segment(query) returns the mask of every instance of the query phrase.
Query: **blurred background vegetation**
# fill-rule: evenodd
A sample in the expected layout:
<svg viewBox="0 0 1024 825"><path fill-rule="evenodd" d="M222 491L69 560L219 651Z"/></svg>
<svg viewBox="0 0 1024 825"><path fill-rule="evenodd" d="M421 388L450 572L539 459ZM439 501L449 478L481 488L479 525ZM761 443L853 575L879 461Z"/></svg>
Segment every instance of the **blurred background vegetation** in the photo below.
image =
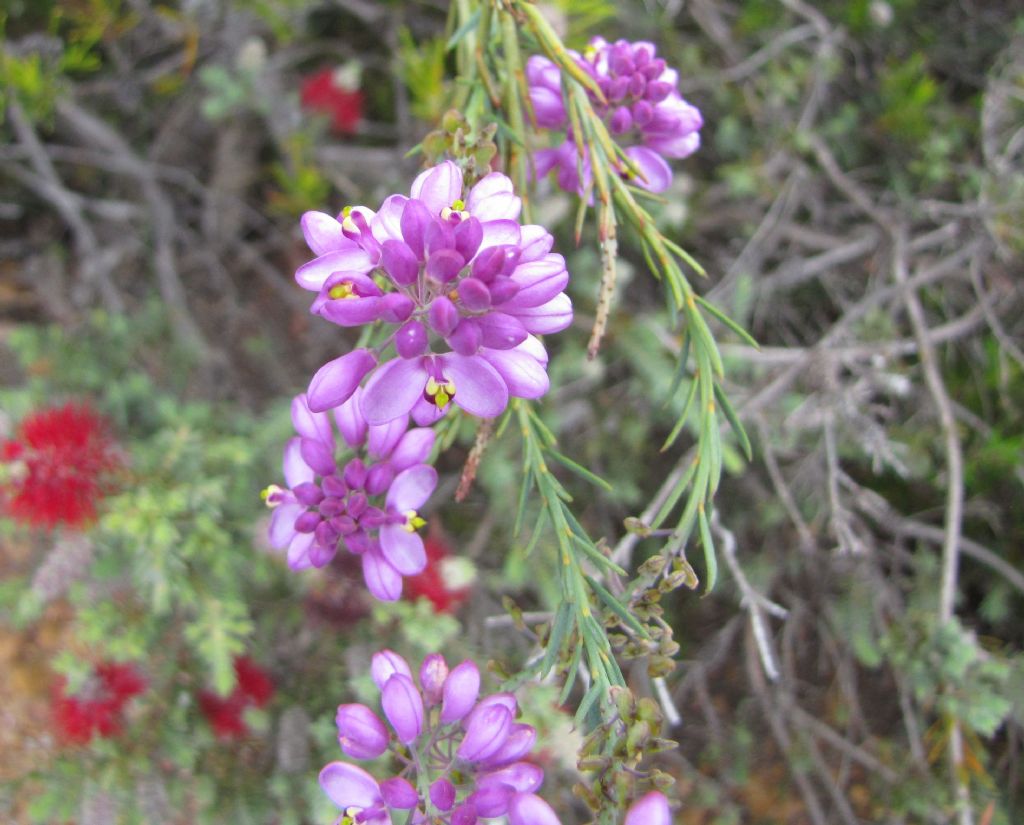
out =
<svg viewBox="0 0 1024 825"><path fill-rule="evenodd" d="M353 346L340 329L313 321L291 274L306 257L296 218L307 208L332 212L406 189L419 160L407 154L444 112L451 87L445 3L355 0L8 0L0 14L0 438L33 409L84 399L105 415L129 457L129 480L104 503L85 563L67 564L66 537L0 522L0 653L3 671L0 819L19 822L329 822L314 773L333 753L333 707L367 690L350 666L384 641L416 657L446 639L466 655L484 650L506 669L522 663L530 633L509 635L502 597L531 612L550 604L539 552L527 558L505 501L519 474L517 445L509 436L492 444L468 502L444 509L446 542L475 563L478 580L455 618L424 599L371 609L343 566L297 577L263 549L259 489L277 478L280 446L288 435L287 402L319 364ZM755 443L749 466L733 443L713 525L725 561L718 589L705 599L682 589L662 603L681 649L660 699L679 748L657 758L675 782L685 825L975 822L1008 825L1024 820L1024 622L1024 15L1009 2L735 0L561 0L544 8L573 47L596 35L654 40L705 117L702 150L677 166L676 185L654 208L666 228L712 273L697 288L747 327L762 345L756 352L719 328L735 407ZM641 563L655 548L624 521L658 512L665 480L685 464L660 450L686 397L671 394L680 340L630 238L624 238L617 302L599 360L584 357L601 272L593 236L573 245L571 199L541 181L534 204L568 258L578 330L553 344L552 391L542 408L563 452L613 482L613 493L575 487L579 517L623 559ZM73 684L101 659L135 662L149 681L121 738L72 747L53 734L47 713L56 673ZM277 687L270 705L246 710L247 734L228 741L213 732L193 699L200 688L231 695L234 658L246 652L264 665ZM963 503L954 622L943 621L942 549L957 500ZM552 746L548 795L573 823L574 756ZM473 439L466 426L439 468L449 498ZM565 726L552 693L538 692L533 712L543 727ZM962 770L951 777L945 756L952 731L962 734ZM641 664L629 673L635 691L656 692ZM973 819L955 813L956 786L968 789ZM333 98L310 85L326 69ZM39 584L57 566L59 588Z"/></svg>

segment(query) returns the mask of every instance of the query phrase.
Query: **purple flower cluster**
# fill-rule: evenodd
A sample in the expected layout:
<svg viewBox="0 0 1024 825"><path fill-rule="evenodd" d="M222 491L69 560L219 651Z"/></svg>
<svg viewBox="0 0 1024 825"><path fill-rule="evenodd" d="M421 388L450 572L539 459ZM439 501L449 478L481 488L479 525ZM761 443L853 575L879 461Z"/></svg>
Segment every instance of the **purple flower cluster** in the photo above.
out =
<svg viewBox="0 0 1024 825"><path fill-rule="evenodd" d="M513 694L499 693L480 698L480 672L469 659L450 669L441 654L427 655L418 673L418 685L406 660L388 649L372 656L371 675L381 694L381 707L388 724L365 704L340 705L336 717L340 747L347 756L356 759L376 759L391 749L404 767L399 774L380 782L359 766L339 761L328 764L320 773L321 788L343 813L343 820L368 825L391 825L391 811L402 812L403 821L436 825L474 825L481 818L507 817L511 825L560 825L552 808L535 793L545 778L542 768L525 760L537 739L535 728L515 721L518 708Z"/></svg>
<svg viewBox="0 0 1024 825"><path fill-rule="evenodd" d="M438 482L435 469L425 463L434 445L434 431L426 428L409 428L408 414L378 425L368 424L360 409L361 389L333 411L335 424L352 455L342 466L336 461L337 445L330 415L311 410L305 395L298 395L291 404L292 422L297 433L284 449L283 471L287 488L272 485L264 491L264 500L273 510L269 531L272 546L287 551L287 562L294 569L326 566L334 556L340 544L361 557L366 584L376 598L392 602L401 596L403 577L422 573L427 561L423 540L415 531L425 523L416 512L426 502Z"/></svg>
<svg viewBox="0 0 1024 825"><path fill-rule="evenodd" d="M654 192L664 191L671 184L672 172L664 158L684 158L696 151L700 144L699 131L703 122L699 110L683 99L678 92L678 73L657 56L654 43L619 40L612 44L597 36L581 54L570 52L582 69L594 79L605 97L604 103L591 94L592 104L611 132L627 145L625 151L644 176L634 180L637 185ZM562 95L560 70L553 62L537 54L529 59L526 69L530 95L538 126L549 129L567 129L566 139L556 147L534 153L538 177L557 169L557 183L566 191L583 193L590 183L589 158L579 159Z"/></svg>
<svg viewBox="0 0 1024 825"><path fill-rule="evenodd" d="M521 203L506 175L491 172L464 193L462 171L449 160L418 175L408 196L389 196L377 213L363 207L347 208L337 219L320 212L305 213L301 223L308 244L317 257L297 270L297 283L317 294L310 311L344 327L378 323L387 331L382 344L372 349L358 349L324 365L315 375L308 390L309 408L320 413L344 403L368 375L359 406L370 425L381 425L409 414L419 425L429 425L442 416L452 402L473 415L491 419L505 410L510 396L534 400L548 391L547 353L536 335L561 331L572 322L572 306L564 290L569 278L563 257L550 251L554 240L544 227L518 223ZM394 357L381 361L393 346Z"/></svg>

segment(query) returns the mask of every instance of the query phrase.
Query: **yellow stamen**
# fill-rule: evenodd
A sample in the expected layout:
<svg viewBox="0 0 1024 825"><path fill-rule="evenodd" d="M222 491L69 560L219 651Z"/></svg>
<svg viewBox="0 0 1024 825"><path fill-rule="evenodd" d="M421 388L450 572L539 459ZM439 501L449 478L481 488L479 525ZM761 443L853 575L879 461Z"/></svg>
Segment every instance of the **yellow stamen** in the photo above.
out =
<svg viewBox="0 0 1024 825"><path fill-rule="evenodd" d="M353 284L349 282L341 282L330 289L328 294L331 299L341 299L356 298L360 296L355 294Z"/></svg>
<svg viewBox="0 0 1024 825"><path fill-rule="evenodd" d="M276 507L282 502L280 501L272 501L271 498L274 494L283 492L282 488L274 484L269 485L260 492L260 497L270 509Z"/></svg>
<svg viewBox="0 0 1024 825"><path fill-rule="evenodd" d="M449 380L444 383L440 383L431 376L428 379L425 389L425 396L440 409L444 409L451 401L455 394L455 385L453 381Z"/></svg>
<svg viewBox="0 0 1024 825"><path fill-rule="evenodd" d="M409 510L404 513L407 522L403 526L406 531L412 533L426 525L426 521L418 515L417 511L413 510Z"/></svg>

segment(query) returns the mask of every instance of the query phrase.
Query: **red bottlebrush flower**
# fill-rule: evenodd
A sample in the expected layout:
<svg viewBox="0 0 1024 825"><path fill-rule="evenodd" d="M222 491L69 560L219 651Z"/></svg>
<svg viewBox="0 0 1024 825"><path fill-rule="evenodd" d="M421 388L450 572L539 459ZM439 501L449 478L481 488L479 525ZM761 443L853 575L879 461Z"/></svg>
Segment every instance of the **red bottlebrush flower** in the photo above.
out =
<svg viewBox="0 0 1024 825"><path fill-rule="evenodd" d="M239 695L237 691L226 698L221 697L210 691L203 690L198 693L199 708L217 736L224 739L239 738L247 733L248 729L242 717L245 706L244 698Z"/></svg>
<svg viewBox="0 0 1024 825"><path fill-rule="evenodd" d="M333 129L342 134L353 134L362 118L364 99L362 93L358 88L357 72L348 71L347 67L342 69L326 68L306 77L302 82L300 95L302 106L309 110L326 113L331 116Z"/></svg>
<svg viewBox="0 0 1024 825"><path fill-rule="evenodd" d="M145 680L130 664L104 663L96 667L97 675L110 695L122 704L130 698L143 692L146 686Z"/></svg>
<svg viewBox="0 0 1024 825"><path fill-rule="evenodd" d="M208 690L201 690L198 694L199 707L217 736L223 739L241 738L249 732L243 717L244 709L249 706L262 707L270 701L275 690L274 685L268 673L247 657L236 657L233 664L238 684L228 697L222 697Z"/></svg>
<svg viewBox="0 0 1024 825"><path fill-rule="evenodd" d="M146 686L145 679L129 664L102 663L96 667L94 673L78 693L68 696L66 679L61 678L53 685L52 708L55 725L62 738L73 744L86 744L96 735L107 739L121 732L121 712L130 698L144 691Z"/></svg>
<svg viewBox="0 0 1024 825"><path fill-rule="evenodd" d="M436 525L432 525L431 531L424 541L428 562L422 574L405 579L406 595L411 601L421 597L430 601L438 613L453 613L469 596L472 577L471 563L466 560L460 560L452 556L450 546L442 531ZM460 561L469 566L469 570L460 569Z"/></svg>
<svg viewBox="0 0 1024 825"><path fill-rule="evenodd" d="M268 703L274 694L274 685L266 671L259 667L248 657L236 657L234 667L238 683L236 690L257 707L262 707Z"/></svg>
<svg viewBox="0 0 1024 825"><path fill-rule="evenodd" d="M121 465L121 456L107 433L105 421L86 405L70 403L64 406L31 414L22 421L16 439L6 442L0 450L0 460L9 465L0 492L0 502L12 518L33 525L51 529L58 524L78 526L95 518L97 501L108 491L110 474Z"/></svg>

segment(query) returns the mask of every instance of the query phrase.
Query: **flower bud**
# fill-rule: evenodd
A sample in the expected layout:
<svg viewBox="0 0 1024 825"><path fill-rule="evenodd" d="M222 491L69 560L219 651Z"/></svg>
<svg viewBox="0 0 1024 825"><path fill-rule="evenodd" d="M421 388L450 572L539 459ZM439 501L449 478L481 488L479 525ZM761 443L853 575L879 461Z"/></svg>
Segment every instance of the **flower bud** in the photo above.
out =
<svg viewBox="0 0 1024 825"><path fill-rule="evenodd" d="M441 811L447 811L451 809L454 804L456 793L456 789L452 782L445 778L441 778L432 783L429 790L429 793L432 804Z"/></svg>
<svg viewBox="0 0 1024 825"><path fill-rule="evenodd" d="M364 463L360 459L356 458L348 462L343 471L344 482L352 489L359 489L364 485L366 478L367 471Z"/></svg>
<svg viewBox="0 0 1024 825"><path fill-rule="evenodd" d="M318 512L308 511L299 516L296 520L294 526L295 531L299 533L313 533L322 520Z"/></svg>
<svg viewBox="0 0 1024 825"><path fill-rule="evenodd" d="M481 223L477 218L472 217L462 221L456 227L454 232L455 242L455 248L465 261L471 260L479 248L483 238L483 231Z"/></svg>
<svg viewBox="0 0 1024 825"><path fill-rule="evenodd" d="M358 387L363 378L376 366L376 359L367 349L357 349L345 355L329 362L320 368L314 376L307 391L308 407L313 413L322 412L338 406L348 400Z"/></svg>
<svg viewBox="0 0 1024 825"><path fill-rule="evenodd" d="M449 673L449 669L442 655L437 652L426 656L420 669L419 678L424 697L428 706L437 705L442 699L444 683Z"/></svg>
<svg viewBox="0 0 1024 825"><path fill-rule="evenodd" d="M406 244L419 261L424 259L424 238L427 226L431 223L430 213L421 200L411 199L406 202L400 221L400 229Z"/></svg>
<svg viewBox="0 0 1024 825"><path fill-rule="evenodd" d="M397 673L411 678L411 671L405 659L398 654L388 649L384 649L371 657L371 676L378 688L382 690L385 684L391 676Z"/></svg>
<svg viewBox="0 0 1024 825"><path fill-rule="evenodd" d="M497 767L513 763L527 755L532 748L536 740L536 731L532 726L525 724L513 724L508 737L503 745L485 761L488 767Z"/></svg>
<svg viewBox="0 0 1024 825"><path fill-rule="evenodd" d="M480 684L480 675L477 666L470 660L466 660L451 670L444 683L441 719L442 723L450 723L463 719L473 707L478 697Z"/></svg>
<svg viewBox="0 0 1024 825"><path fill-rule="evenodd" d="M475 807L478 817L493 818L504 815L507 811L512 797L515 793L514 789L499 782L495 782L480 787L466 799Z"/></svg>
<svg viewBox="0 0 1024 825"><path fill-rule="evenodd" d="M428 276L442 283L446 283L456 277L465 264L465 259L454 249L440 249L431 253L426 263L425 271Z"/></svg>
<svg viewBox="0 0 1024 825"><path fill-rule="evenodd" d="M382 705L385 715L395 731L399 740L405 744L410 744L421 734L423 725L424 709L422 699L410 677L405 675L396 673L387 680L382 691Z"/></svg>
<svg viewBox="0 0 1024 825"><path fill-rule="evenodd" d="M320 486L312 482L303 482L292 489L292 492L298 502L306 506L317 506L324 498L324 494Z"/></svg>
<svg viewBox="0 0 1024 825"><path fill-rule="evenodd" d="M380 783L380 791L384 801L388 807L406 810L414 808L419 802L419 795L414 786L407 780L401 777L394 777Z"/></svg>
<svg viewBox="0 0 1024 825"><path fill-rule="evenodd" d="M471 277L467 277L460 282L457 289L460 300L467 309L474 312L486 310L491 306L491 293L487 286L481 280Z"/></svg>
<svg viewBox="0 0 1024 825"><path fill-rule="evenodd" d="M388 490L395 476L395 472L392 466L388 463L374 465L367 474L366 487L367 492L371 495L380 495Z"/></svg>
<svg viewBox="0 0 1024 825"><path fill-rule="evenodd" d="M381 264L397 286L408 286L416 281L419 273L419 265L417 257L407 244L396 240L385 240L382 246Z"/></svg>
<svg viewBox="0 0 1024 825"><path fill-rule="evenodd" d="M498 783L506 785L518 792L531 793L540 788L544 778L544 770L538 766L528 762L518 762L503 768L487 773L477 778L477 788L493 783Z"/></svg>
<svg viewBox="0 0 1024 825"><path fill-rule="evenodd" d="M486 708L480 713L474 713L470 719L465 735L457 750L457 756L467 761L475 762L484 760L499 750L508 738L512 723L512 713L503 705L497 704Z"/></svg>
<svg viewBox="0 0 1024 825"><path fill-rule="evenodd" d="M411 298L402 293L394 292L382 296L380 318L389 323L403 323L409 318L415 308L415 304Z"/></svg>
<svg viewBox="0 0 1024 825"><path fill-rule="evenodd" d="M450 335L454 330L459 320L459 313L454 304L446 296L439 296L431 302L428 313L431 326L443 337Z"/></svg>
<svg viewBox="0 0 1024 825"><path fill-rule="evenodd" d="M339 741L342 751L353 758L362 759L373 759L383 754L387 748L389 737L385 724L366 706L359 704L346 704L338 707L336 718Z"/></svg>
<svg viewBox="0 0 1024 825"><path fill-rule="evenodd" d="M476 354L480 346L482 338L481 329L473 318L462 318L452 333L446 337L446 341L455 353L466 356L471 356Z"/></svg>
<svg viewBox="0 0 1024 825"><path fill-rule="evenodd" d="M421 355L426 351L428 340L426 329L420 321L413 320L407 323L398 330L395 337L396 350L402 358L411 358Z"/></svg>
<svg viewBox="0 0 1024 825"><path fill-rule="evenodd" d="M337 470L334 460L332 448L323 442L303 437L300 441L300 454L308 466L321 476L331 475Z"/></svg>

